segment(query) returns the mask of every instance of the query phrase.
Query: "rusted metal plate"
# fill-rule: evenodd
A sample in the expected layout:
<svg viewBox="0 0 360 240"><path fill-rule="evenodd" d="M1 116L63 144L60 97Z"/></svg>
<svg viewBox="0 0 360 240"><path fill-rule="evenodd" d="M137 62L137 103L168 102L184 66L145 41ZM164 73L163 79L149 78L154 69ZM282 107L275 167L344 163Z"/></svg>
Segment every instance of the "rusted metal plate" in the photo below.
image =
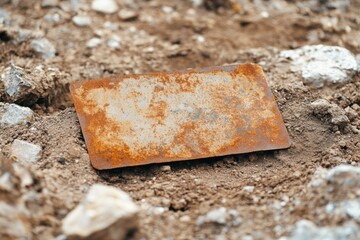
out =
<svg viewBox="0 0 360 240"><path fill-rule="evenodd" d="M268 85L261 67L254 64L244 64L181 72L116 77L96 80L74 82L71 86L72 95L93 167L97 169L107 169L161 162L195 159L266 150L286 148L290 145L288 134L274 98Z"/></svg>

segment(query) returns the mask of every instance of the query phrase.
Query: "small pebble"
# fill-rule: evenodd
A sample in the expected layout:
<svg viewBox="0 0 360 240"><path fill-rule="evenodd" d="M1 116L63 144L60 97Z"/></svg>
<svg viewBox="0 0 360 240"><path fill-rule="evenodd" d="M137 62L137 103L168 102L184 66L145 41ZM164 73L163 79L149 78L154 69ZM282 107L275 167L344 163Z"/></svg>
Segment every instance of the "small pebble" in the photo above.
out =
<svg viewBox="0 0 360 240"><path fill-rule="evenodd" d="M246 186L242 189L245 191L249 192L253 192L255 187L253 186Z"/></svg>
<svg viewBox="0 0 360 240"><path fill-rule="evenodd" d="M138 13L135 11L128 9L121 9L118 14L120 19L124 21L129 21L134 20L138 17Z"/></svg>
<svg viewBox="0 0 360 240"><path fill-rule="evenodd" d="M112 14L118 11L118 6L116 1L114 0L93 0L91 7L94 10L98 12L100 12L106 14Z"/></svg>
<svg viewBox="0 0 360 240"><path fill-rule="evenodd" d="M80 27L90 26L92 21L91 22L91 18L88 16L81 16L77 15L72 18L72 20L74 23L76 25Z"/></svg>
<svg viewBox="0 0 360 240"><path fill-rule="evenodd" d="M161 166L160 169L160 170L164 172L168 172L171 171L171 166L167 165L163 165L165 166Z"/></svg>
<svg viewBox="0 0 360 240"><path fill-rule="evenodd" d="M169 6L163 6L162 9L163 12L167 14L171 13L175 10L171 7Z"/></svg>
<svg viewBox="0 0 360 240"><path fill-rule="evenodd" d="M180 217L179 221L182 222L190 222L191 220L191 218L187 215L183 215L185 216Z"/></svg>
<svg viewBox="0 0 360 240"><path fill-rule="evenodd" d="M94 48L98 46L102 42L100 38L93 37L95 38L91 38L90 41L89 39L86 45L87 48Z"/></svg>

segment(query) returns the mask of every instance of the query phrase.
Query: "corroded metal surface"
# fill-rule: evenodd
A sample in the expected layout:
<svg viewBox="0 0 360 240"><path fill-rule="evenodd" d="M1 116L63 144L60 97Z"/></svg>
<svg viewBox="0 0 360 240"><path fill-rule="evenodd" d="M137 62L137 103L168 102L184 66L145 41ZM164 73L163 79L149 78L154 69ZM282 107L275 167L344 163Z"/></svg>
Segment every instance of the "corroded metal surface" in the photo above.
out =
<svg viewBox="0 0 360 240"><path fill-rule="evenodd" d="M211 68L198 71L194 70L174 73L165 73L119 77L87 81L79 81L71 84L71 91L93 167L97 169L109 169L119 167L202 158L266 150L286 148L290 145L288 134L277 106L260 66L253 64L243 64Z"/></svg>

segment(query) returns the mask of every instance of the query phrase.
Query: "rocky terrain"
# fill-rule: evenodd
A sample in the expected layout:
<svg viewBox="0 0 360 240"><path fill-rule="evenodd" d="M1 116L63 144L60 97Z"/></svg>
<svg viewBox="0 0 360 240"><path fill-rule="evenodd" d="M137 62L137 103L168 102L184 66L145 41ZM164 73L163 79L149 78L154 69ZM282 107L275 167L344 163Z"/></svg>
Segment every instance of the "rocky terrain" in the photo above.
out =
<svg viewBox="0 0 360 240"><path fill-rule="evenodd" d="M237 0L39 0L0 0L0 239L241 239L245 240L260 239L360 239L360 0L285 0L263 1ZM69 85L72 81L120 75L170 71L247 62L257 63L263 68L282 114L292 142L290 149L173 163L159 164L103 171L97 171L91 167L85 144L69 92Z"/></svg>

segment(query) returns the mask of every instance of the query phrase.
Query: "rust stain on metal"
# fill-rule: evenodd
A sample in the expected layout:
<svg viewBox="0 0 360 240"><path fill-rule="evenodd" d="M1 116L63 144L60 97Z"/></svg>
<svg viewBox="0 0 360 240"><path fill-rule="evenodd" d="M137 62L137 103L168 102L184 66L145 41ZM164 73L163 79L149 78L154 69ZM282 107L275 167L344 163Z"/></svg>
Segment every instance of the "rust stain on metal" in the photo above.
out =
<svg viewBox="0 0 360 240"><path fill-rule="evenodd" d="M290 144L289 137L282 118L261 67L254 64L244 64L181 72L116 77L96 80L74 82L71 86L72 95L93 167L97 169L106 169L155 163L194 159L274 149L288 148Z"/></svg>

